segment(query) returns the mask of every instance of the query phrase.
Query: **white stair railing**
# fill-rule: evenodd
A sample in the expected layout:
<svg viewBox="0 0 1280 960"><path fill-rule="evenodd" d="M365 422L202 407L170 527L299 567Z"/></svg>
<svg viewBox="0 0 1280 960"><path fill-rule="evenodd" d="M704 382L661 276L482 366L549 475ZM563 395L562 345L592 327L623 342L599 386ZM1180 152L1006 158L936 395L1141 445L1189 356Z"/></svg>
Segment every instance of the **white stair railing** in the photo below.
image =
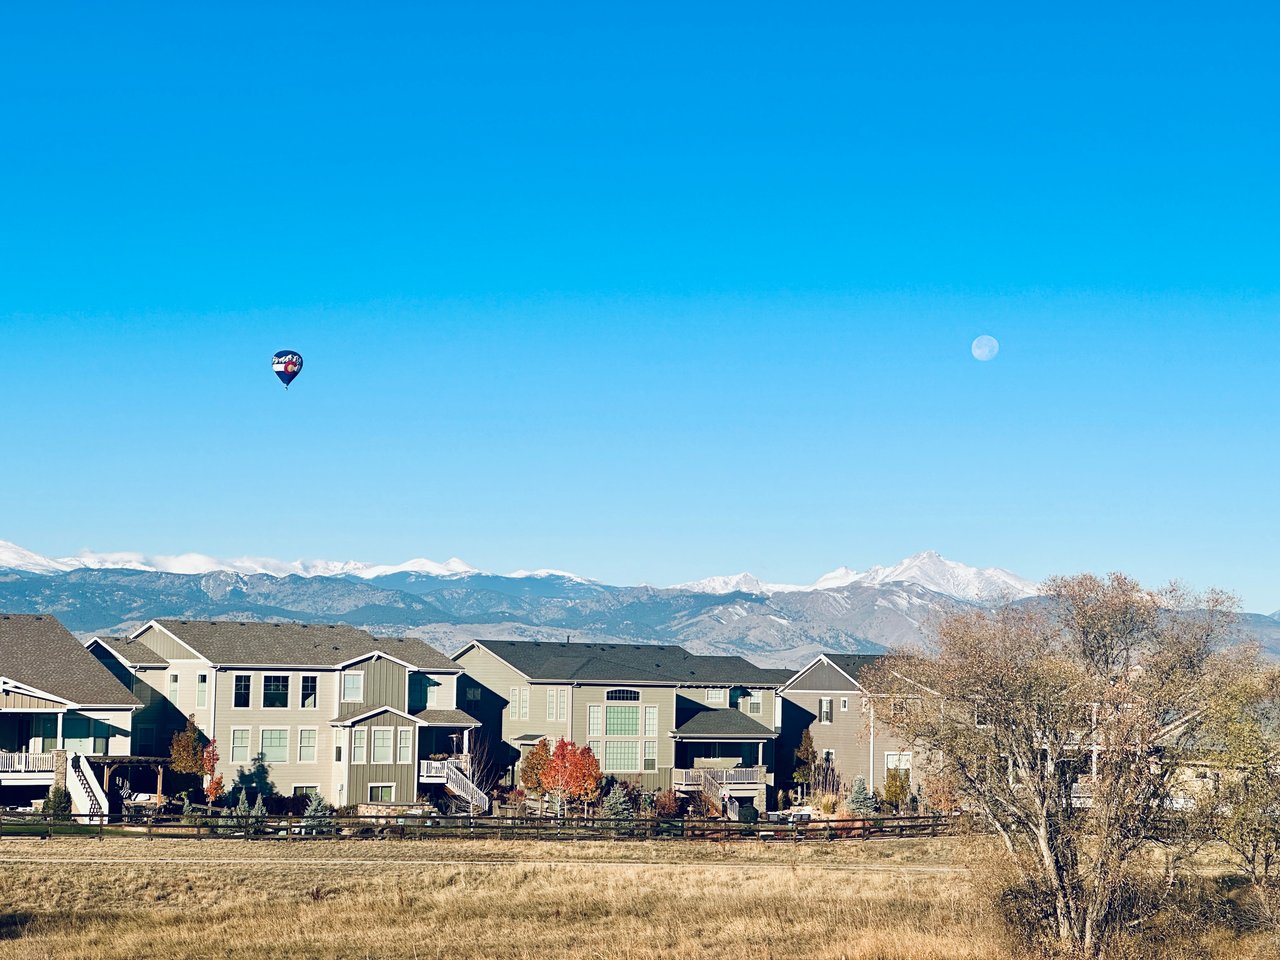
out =
<svg viewBox="0 0 1280 960"><path fill-rule="evenodd" d="M490 808L489 797L467 776L458 760L445 760L443 761L422 761L420 773L422 778L440 778L449 791L465 800L486 814Z"/></svg>

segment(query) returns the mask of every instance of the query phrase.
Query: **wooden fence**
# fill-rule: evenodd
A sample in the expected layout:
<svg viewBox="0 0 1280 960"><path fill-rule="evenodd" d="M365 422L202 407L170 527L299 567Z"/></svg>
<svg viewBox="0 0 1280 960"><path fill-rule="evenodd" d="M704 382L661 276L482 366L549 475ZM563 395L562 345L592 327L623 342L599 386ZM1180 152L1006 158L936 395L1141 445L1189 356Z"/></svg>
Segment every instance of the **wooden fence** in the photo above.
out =
<svg viewBox="0 0 1280 960"><path fill-rule="evenodd" d="M760 822L752 824L700 819L658 819L612 820L604 818L460 817L413 815L304 817L296 816L187 816L154 813L106 818L83 815L10 812L0 814L0 837L117 836L163 838L303 841L318 839L470 839L576 841L606 840L799 842L829 842L891 838L940 836L951 832L953 820L939 816L899 816L791 823Z"/></svg>

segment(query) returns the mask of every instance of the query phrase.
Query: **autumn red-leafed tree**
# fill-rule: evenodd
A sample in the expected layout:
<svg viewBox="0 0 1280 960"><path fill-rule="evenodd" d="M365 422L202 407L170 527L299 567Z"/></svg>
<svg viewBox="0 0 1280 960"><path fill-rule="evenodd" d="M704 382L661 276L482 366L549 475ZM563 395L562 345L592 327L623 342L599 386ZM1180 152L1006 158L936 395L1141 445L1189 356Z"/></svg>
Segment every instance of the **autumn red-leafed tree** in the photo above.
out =
<svg viewBox="0 0 1280 960"><path fill-rule="evenodd" d="M207 802L211 804L224 795L224 783L222 775L216 773L216 768L220 758L216 744L216 738L207 744L202 753L201 762L205 781L204 790Z"/></svg>
<svg viewBox="0 0 1280 960"><path fill-rule="evenodd" d="M598 798L602 777L598 761L588 747L581 747L561 738L556 743L550 754L549 760L540 773L540 788L554 799L557 813L562 815L567 805L572 802L587 804Z"/></svg>
<svg viewBox="0 0 1280 960"><path fill-rule="evenodd" d="M546 791L542 784L543 775L551 761L551 751L547 740L543 739L538 741L529 753L520 764L519 775L520 783L529 794L539 796L539 814L541 815Z"/></svg>

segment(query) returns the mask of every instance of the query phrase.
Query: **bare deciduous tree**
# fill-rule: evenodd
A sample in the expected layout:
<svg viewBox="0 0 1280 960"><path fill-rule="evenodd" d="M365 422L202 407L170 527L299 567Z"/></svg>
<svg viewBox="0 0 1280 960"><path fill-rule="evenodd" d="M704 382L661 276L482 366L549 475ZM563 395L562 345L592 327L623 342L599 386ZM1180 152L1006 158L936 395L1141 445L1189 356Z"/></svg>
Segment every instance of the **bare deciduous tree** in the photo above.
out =
<svg viewBox="0 0 1280 960"><path fill-rule="evenodd" d="M1078 954L1095 957L1112 936L1141 922L1158 904L1158 884L1151 898L1140 896L1148 854L1160 852L1168 883L1189 834L1176 823L1181 815L1176 786L1198 746L1196 736L1220 688L1217 661L1234 624L1233 601L1219 592L1193 597L1173 588L1157 593L1115 573L1105 580L1090 575L1052 579L1043 585L1044 601L962 613L942 621L934 645L917 656L886 658L873 681L905 707L890 712L889 725L930 755L930 763L953 784L963 803L999 836L1017 883L1005 902L1021 904L1020 921L1040 928L1026 933Z"/></svg>

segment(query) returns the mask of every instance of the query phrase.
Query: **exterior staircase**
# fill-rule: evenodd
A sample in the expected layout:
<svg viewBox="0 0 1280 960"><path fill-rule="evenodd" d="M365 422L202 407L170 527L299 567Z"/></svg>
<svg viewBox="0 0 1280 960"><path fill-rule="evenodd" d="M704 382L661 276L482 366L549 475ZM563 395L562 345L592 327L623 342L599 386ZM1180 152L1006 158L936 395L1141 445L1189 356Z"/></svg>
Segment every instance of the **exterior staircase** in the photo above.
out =
<svg viewBox="0 0 1280 960"><path fill-rule="evenodd" d="M72 814L90 818L91 823L95 817L100 820L106 816L108 805L107 797L85 757L79 754L73 754L68 758L67 789L72 801Z"/></svg>
<svg viewBox="0 0 1280 960"><path fill-rule="evenodd" d="M420 766L420 781L441 784L448 793L462 800L483 813L488 813L490 809L490 802L487 796L470 778L457 760L450 759L438 761L423 760Z"/></svg>

